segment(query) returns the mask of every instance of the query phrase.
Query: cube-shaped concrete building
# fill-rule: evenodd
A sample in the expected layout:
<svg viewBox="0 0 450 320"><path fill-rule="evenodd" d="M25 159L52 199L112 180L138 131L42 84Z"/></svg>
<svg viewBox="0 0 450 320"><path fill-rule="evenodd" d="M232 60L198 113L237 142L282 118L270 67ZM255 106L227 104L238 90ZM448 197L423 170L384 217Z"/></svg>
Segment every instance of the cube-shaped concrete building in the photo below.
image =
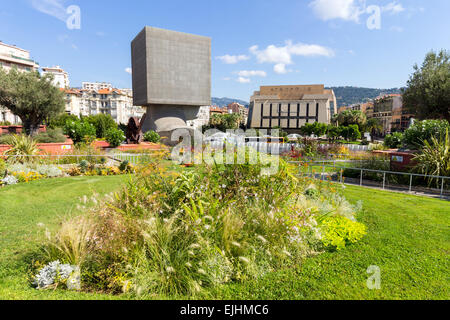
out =
<svg viewBox="0 0 450 320"><path fill-rule="evenodd" d="M175 129L187 127L186 121L195 119L200 106L210 105L211 101L211 39L207 37L160 29L152 27L145 27L131 43L132 55L132 72L134 105L147 106L147 116L143 127L143 131L154 130L160 133L169 133Z"/></svg>

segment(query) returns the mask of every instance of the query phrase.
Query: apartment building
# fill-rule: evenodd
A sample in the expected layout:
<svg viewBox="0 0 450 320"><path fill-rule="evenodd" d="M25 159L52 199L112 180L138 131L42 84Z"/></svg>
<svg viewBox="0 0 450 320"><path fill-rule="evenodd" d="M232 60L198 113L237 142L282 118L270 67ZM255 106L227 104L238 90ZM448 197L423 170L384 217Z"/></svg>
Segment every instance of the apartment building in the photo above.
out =
<svg viewBox="0 0 450 320"><path fill-rule="evenodd" d="M270 129L275 127L279 127L288 132L296 132L307 123L311 123L318 122L327 124L331 122L331 118L333 114L337 113L336 106L337 108L336 98L333 90L329 90L325 89L324 85L295 85L293 86L262 86L250 99L250 103L248 121L248 127L259 129Z"/></svg>
<svg viewBox="0 0 450 320"><path fill-rule="evenodd" d="M227 106L228 112L235 113L239 114L241 119L241 123L242 123L246 124L248 121L248 109L243 105L235 102L233 103L232 103Z"/></svg>
<svg viewBox="0 0 450 320"><path fill-rule="evenodd" d="M39 64L31 59L29 51L19 48L13 45L9 45L4 43L0 41L0 67L4 70L8 71L14 68L22 72L29 72L38 70ZM0 106L0 122L8 122L12 124L21 124L20 118L12 114L9 110L5 108Z"/></svg>
<svg viewBox="0 0 450 320"><path fill-rule="evenodd" d="M96 91L106 89L113 89L113 87L111 83L103 82L82 82L82 89L85 90L91 90Z"/></svg>
<svg viewBox="0 0 450 320"><path fill-rule="evenodd" d="M65 89L66 113L80 116L84 116L100 114L109 114L118 123L126 124L132 116L141 118L145 112L144 108L133 105L132 91L116 89L112 89L89 90L77 89Z"/></svg>
<svg viewBox="0 0 450 320"><path fill-rule="evenodd" d="M60 88L69 88L70 86L69 76L67 72L66 72L59 66L55 66L53 67L43 67L42 70L42 75L51 74L54 76L53 84L57 87Z"/></svg>
<svg viewBox="0 0 450 320"><path fill-rule="evenodd" d="M401 94L390 94L388 95L381 96L374 100L374 104L373 113L372 117L379 120L383 127L383 134L385 135L395 131L402 131L407 128L409 121L409 117L407 121L402 121L402 117L406 118L409 115L412 119L412 115L402 114L404 113L403 106L403 100Z"/></svg>

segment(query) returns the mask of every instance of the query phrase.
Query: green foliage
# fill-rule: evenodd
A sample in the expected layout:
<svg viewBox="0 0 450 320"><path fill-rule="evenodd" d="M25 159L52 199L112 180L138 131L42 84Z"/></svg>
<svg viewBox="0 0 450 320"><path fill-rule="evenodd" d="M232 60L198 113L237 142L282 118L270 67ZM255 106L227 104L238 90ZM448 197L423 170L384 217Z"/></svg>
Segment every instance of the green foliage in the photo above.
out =
<svg viewBox="0 0 450 320"><path fill-rule="evenodd" d="M96 135L96 131L95 127L91 124L85 121L81 120L71 121L73 120L68 120L65 125L65 129L64 130L74 142L76 144L83 143L81 142L90 143L95 139Z"/></svg>
<svg viewBox="0 0 450 320"><path fill-rule="evenodd" d="M367 118L365 114L361 111L357 110L347 110L338 114L333 117L333 123L337 124L339 126L344 126L357 125L359 130L363 130L363 129L367 122Z"/></svg>
<svg viewBox="0 0 450 320"><path fill-rule="evenodd" d="M11 122L7 121L0 121L0 126L11 126Z"/></svg>
<svg viewBox="0 0 450 320"><path fill-rule="evenodd" d="M0 158L0 177L1 179L4 175L6 168L6 164L4 160L5 159Z"/></svg>
<svg viewBox="0 0 450 320"><path fill-rule="evenodd" d="M404 137L402 133L398 132L395 132L391 134L386 136L384 140L384 145L388 148L393 149L397 149L401 147L402 145L403 139Z"/></svg>
<svg viewBox="0 0 450 320"><path fill-rule="evenodd" d="M84 117L83 120L84 121L91 124L95 128L96 132L96 137L99 138L106 138L107 134L107 132L111 129L118 129L118 125L117 124L114 120L111 115L107 114L98 114L96 115L91 115L87 117Z"/></svg>
<svg viewBox="0 0 450 320"><path fill-rule="evenodd" d="M322 241L325 247L331 250L341 250L345 248L349 244L355 243L363 238L366 233L366 227L365 225L342 216L336 216L332 217L328 217L323 220L320 227L323 232L323 236Z"/></svg>
<svg viewBox="0 0 450 320"><path fill-rule="evenodd" d="M433 51L428 53L421 67L414 65L414 71L407 83L407 87L403 93L403 97L404 105L414 114L420 119L445 119L450 122L450 53L446 50L442 50L437 53Z"/></svg>
<svg viewBox="0 0 450 320"><path fill-rule="evenodd" d="M317 187L321 197L309 198L302 196L307 184L295 177L296 169L281 160L278 171L272 175L264 175L265 163L250 164L248 157L243 165L198 165L195 170L178 173L162 170L158 161L141 168L140 174L104 205L97 207L92 213L86 228L80 228L85 224L76 219L67 222L67 226L77 226L80 237L72 235L74 228L64 227L55 240L59 244L66 234L68 240L59 255L82 262L82 269L89 270L89 289L118 287L116 280L126 289L141 297L148 297L154 294L165 295L195 295L222 284L259 278L276 269L298 265L309 253L314 252L320 247L319 232L316 220L324 216L342 215L353 217L354 209L343 199L324 186ZM92 230L91 241L81 245L77 239L86 239L84 230ZM57 253L50 256L53 260L59 258ZM112 274L116 276L94 276L99 274ZM113 273L108 271L111 265L115 265Z"/></svg>
<svg viewBox="0 0 450 320"><path fill-rule="evenodd" d="M328 127L326 124L317 122L313 122L315 123L307 123L302 127L300 128L300 132L304 135L309 136L313 134L319 137L320 137L326 134Z"/></svg>
<svg viewBox="0 0 450 320"><path fill-rule="evenodd" d="M61 128L65 129L64 128L67 121L78 121L79 119L79 117L75 115L70 115L66 113L63 113L58 116L51 119L48 123L48 127L52 129Z"/></svg>
<svg viewBox="0 0 450 320"><path fill-rule="evenodd" d="M115 128L111 128L106 131L106 141L109 143L111 147L115 148L119 146L124 142L125 138L125 136L122 130Z"/></svg>
<svg viewBox="0 0 450 320"><path fill-rule="evenodd" d="M438 139L443 139L447 130L450 130L450 125L448 121L444 120L425 120L423 121L417 121L409 128L404 132L404 138L403 140L404 144L410 148L414 148L421 149L424 145L425 140L431 143L432 136Z"/></svg>
<svg viewBox="0 0 450 320"><path fill-rule="evenodd" d="M0 135L0 144L9 145L11 144L12 138L12 134L3 134L5 135Z"/></svg>
<svg viewBox="0 0 450 320"><path fill-rule="evenodd" d="M31 157L26 157L29 156L36 155L39 153L39 149L37 146L37 144L31 137L23 135L13 135L12 134L10 144L12 148L5 152L5 155L12 156L15 156L10 159L17 162L27 162L35 160Z"/></svg>
<svg viewBox="0 0 450 320"><path fill-rule="evenodd" d="M427 141L424 142L424 146L419 154L417 154L413 160L419 162L415 169L423 174L427 175L442 176L450 176L450 140L449 131L447 128L445 136L440 138L434 137L431 138L431 143ZM433 179L428 180L430 183L434 180L439 184L439 179Z"/></svg>
<svg viewBox="0 0 450 320"><path fill-rule="evenodd" d="M161 140L161 138L159 134L152 130L150 130L144 134L144 141L152 143L159 143Z"/></svg>
<svg viewBox="0 0 450 320"><path fill-rule="evenodd" d="M66 141L66 137L65 137L61 128L56 128L54 129L48 128L46 132L42 132L38 134L34 137L34 140L38 143L62 143Z"/></svg>
<svg viewBox="0 0 450 320"><path fill-rule="evenodd" d="M355 141L359 139L361 139L361 133L359 130L358 125L354 124L356 125L350 125L345 127L340 127L340 135L346 139L348 141Z"/></svg>
<svg viewBox="0 0 450 320"><path fill-rule="evenodd" d="M48 74L43 76L38 72L20 72L14 68L8 72L0 68L0 105L4 106L21 119L24 127L27 134L34 135L38 133L39 127L44 121L50 120L63 112L65 107L64 97L62 92L52 84L53 76Z"/></svg>
<svg viewBox="0 0 450 320"><path fill-rule="evenodd" d="M240 125L240 115L236 113L232 113L234 114L215 114L211 117L209 127L204 129L216 129L221 131L224 132L228 129L238 129Z"/></svg>

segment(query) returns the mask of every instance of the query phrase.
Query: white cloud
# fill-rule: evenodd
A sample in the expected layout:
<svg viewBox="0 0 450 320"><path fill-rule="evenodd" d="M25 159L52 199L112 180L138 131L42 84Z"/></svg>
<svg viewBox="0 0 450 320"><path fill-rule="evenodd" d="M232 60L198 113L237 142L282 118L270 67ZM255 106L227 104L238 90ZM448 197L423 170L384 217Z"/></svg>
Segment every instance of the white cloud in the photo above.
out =
<svg viewBox="0 0 450 320"><path fill-rule="evenodd" d="M240 77L236 80L240 83L249 83L252 81L248 78L242 77Z"/></svg>
<svg viewBox="0 0 450 320"><path fill-rule="evenodd" d="M66 22L67 19L69 15L67 14L66 9L64 6L64 0L31 0L31 4L33 8L43 13L54 17L64 22Z"/></svg>
<svg viewBox="0 0 450 320"><path fill-rule="evenodd" d="M274 72L278 74L285 74L289 72L286 68L286 65L281 63L280 64L276 64L274 67Z"/></svg>
<svg viewBox="0 0 450 320"><path fill-rule="evenodd" d="M292 71L286 69L286 66L293 64L293 56L301 56L310 57L317 56L334 57L334 51L328 48L314 44L305 44L301 43L293 44L292 41L286 41L285 46L281 46L269 45L266 49L260 50L258 46L253 46L249 49L252 54L256 56L257 61L260 63L271 63L275 64L274 71L279 74L284 74Z"/></svg>
<svg viewBox="0 0 450 320"><path fill-rule="evenodd" d="M397 14L406 10L405 9L402 5L403 4L396 2L398 1L394 1L382 7L382 12L388 12L392 14Z"/></svg>
<svg viewBox="0 0 450 320"><path fill-rule="evenodd" d="M266 77L267 75L268 74L264 71L254 70L249 71L245 70L243 70L236 73L241 77L245 77L247 78L257 76L262 77Z"/></svg>
<svg viewBox="0 0 450 320"><path fill-rule="evenodd" d="M349 21L359 22L359 16L365 11L355 2L358 2L354 0L313 0L309 5L312 9L317 17L325 21L336 19L341 19Z"/></svg>
<svg viewBox="0 0 450 320"><path fill-rule="evenodd" d="M98 31L97 33L96 31L96 35L100 37L104 37L106 35L105 32L102 31Z"/></svg>
<svg viewBox="0 0 450 320"><path fill-rule="evenodd" d="M128 67L126 69L125 67L125 72L128 72L126 73L132 74L132 68Z"/></svg>
<svg viewBox="0 0 450 320"><path fill-rule="evenodd" d="M241 61L249 60L249 58L251 58L246 55L228 55L227 53L227 55L216 57L216 59L218 59L227 64L235 64Z"/></svg>

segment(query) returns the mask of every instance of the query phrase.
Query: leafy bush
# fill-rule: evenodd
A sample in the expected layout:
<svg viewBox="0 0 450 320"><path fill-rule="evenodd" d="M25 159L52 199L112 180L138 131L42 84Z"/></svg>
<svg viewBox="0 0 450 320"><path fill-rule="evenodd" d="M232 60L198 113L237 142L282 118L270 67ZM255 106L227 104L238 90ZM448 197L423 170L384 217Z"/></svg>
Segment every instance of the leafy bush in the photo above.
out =
<svg viewBox="0 0 450 320"><path fill-rule="evenodd" d="M75 121L69 120L65 123L65 128L64 130L74 142L74 143L78 144L84 142L89 144L95 139L96 135L96 131L95 127L91 124L87 122L80 120Z"/></svg>
<svg viewBox="0 0 450 320"><path fill-rule="evenodd" d="M388 148L393 149L397 149L401 147L402 145L403 138L403 134L399 132L396 132L386 136L384 140L384 145Z"/></svg>
<svg viewBox="0 0 450 320"><path fill-rule="evenodd" d="M4 134L6 135L0 135L0 144L9 145L11 144L13 136L9 134Z"/></svg>
<svg viewBox="0 0 450 320"><path fill-rule="evenodd" d="M450 130L450 125L448 121L444 120L425 120L415 122L412 126L405 131L404 136L404 144L411 148L420 149L424 146L425 141L432 143L431 139L435 136L438 140L445 138L446 130Z"/></svg>
<svg viewBox="0 0 450 320"><path fill-rule="evenodd" d="M4 160L2 159L4 158L0 158L0 177L3 177L6 169L6 164Z"/></svg>
<svg viewBox="0 0 450 320"><path fill-rule="evenodd" d="M159 143L161 139L160 135L154 131L151 130L151 131L146 132L144 135L144 141L154 143Z"/></svg>
<svg viewBox="0 0 450 320"><path fill-rule="evenodd" d="M417 154L413 160L417 162L416 170L426 175L443 176L450 176L450 138L448 129L447 128L445 136L440 138L432 137L431 139L431 143L427 141L424 142L424 146L419 154ZM431 182L435 179L430 179L429 181L431 185ZM439 183L439 179L438 178L436 182Z"/></svg>
<svg viewBox="0 0 450 320"><path fill-rule="evenodd" d="M340 250L344 248L347 244L355 243L363 238L366 233L366 226L362 224L342 216L336 216L334 217L329 217L323 220L320 227L323 232L322 242L326 248L333 250Z"/></svg>
<svg viewBox="0 0 450 320"><path fill-rule="evenodd" d="M40 133L34 137L34 140L39 143L62 143L66 141L67 140L63 133L63 131L61 128L51 129L50 128L45 132Z"/></svg>
<svg viewBox="0 0 450 320"><path fill-rule="evenodd" d="M91 115L83 118L83 121L89 123L95 128L96 132L96 137L99 138L106 138L109 130L115 129L117 130L118 129L118 125L114 120L111 115L105 114L99 114L95 115Z"/></svg>
<svg viewBox="0 0 450 320"><path fill-rule="evenodd" d="M14 185L18 183L19 182L17 178L11 175L7 175L7 176L0 180L3 183L1 184L10 185Z"/></svg>
<svg viewBox="0 0 450 320"><path fill-rule="evenodd" d="M55 166L51 165L31 164L12 164L8 166L8 171L25 176L28 174L32 174L36 175L37 174L44 177L53 178L63 176L63 171L59 168Z"/></svg>
<svg viewBox="0 0 450 320"><path fill-rule="evenodd" d="M67 121L75 122L76 121L80 120L78 116L74 115L70 115L66 113L64 113L50 120L49 125L48 123L48 128L53 129L61 128L64 129ZM68 134L67 131L66 134Z"/></svg>
<svg viewBox="0 0 450 320"><path fill-rule="evenodd" d="M122 130L115 128L111 128L107 130L106 135L106 139L110 146L114 148L120 146L123 142L125 140L125 136Z"/></svg>
<svg viewBox="0 0 450 320"><path fill-rule="evenodd" d="M35 141L31 137L23 135L13 135L12 134L10 144L12 148L5 152L6 155L11 156L11 161L20 162L30 162L34 161L33 157L27 157L30 156L39 154L39 149Z"/></svg>
<svg viewBox="0 0 450 320"><path fill-rule="evenodd" d="M323 247L318 222L323 216L332 217L338 215L353 218L354 208L324 184L315 186L321 196L313 199L303 195L310 183L295 177L296 169L281 161L277 173L270 175L262 174L266 164L251 164L247 158L243 165L197 165L194 170L180 173L165 171L158 162L152 162L141 168L140 173L123 190L96 207L88 214L65 222L62 228L47 246L47 262L58 260L81 266L83 283L88 290L99 290L116 293L129 290L138 295L167 294L195 294L201 291L227 282L258 278L269 272L284 267L297 265L307 256Z"/></svg>
<svg viewBox="0 0 450 320"><path fill-rule="evenodd" d="M348 141L355 141L359 139L361 139L361 133L358 127L358 125L351 125L344 127L340 127L340 135L346 139Z"/></svg>

